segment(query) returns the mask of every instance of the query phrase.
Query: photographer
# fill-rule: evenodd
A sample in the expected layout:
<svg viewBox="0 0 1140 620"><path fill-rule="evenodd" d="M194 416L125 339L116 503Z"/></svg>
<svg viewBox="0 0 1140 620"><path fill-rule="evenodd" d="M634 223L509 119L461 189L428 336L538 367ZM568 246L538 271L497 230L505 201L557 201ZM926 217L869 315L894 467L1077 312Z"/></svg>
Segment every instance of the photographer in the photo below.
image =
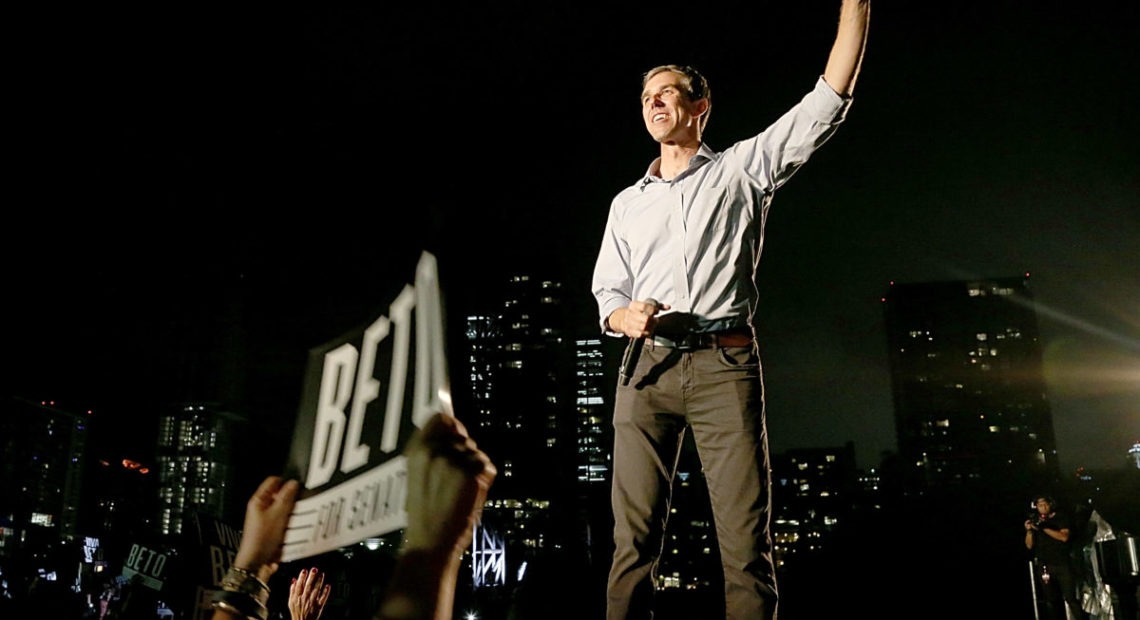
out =
<svg viewBox="0 0 1140 620"><path fill-rule="evenodd" d="M1036 513L1024 522L1026 548L1033 552L1037 589L1046 602L1046 617L1064 620L1068 617L1064 606L1068 604L1072 618L1082 618L1083 614L1077 598L1077 579L1072 567L1069 550L1070 526L1068 519L1055 511L1055 502L1050 496L1039 496L1033 501Z"/></svg>

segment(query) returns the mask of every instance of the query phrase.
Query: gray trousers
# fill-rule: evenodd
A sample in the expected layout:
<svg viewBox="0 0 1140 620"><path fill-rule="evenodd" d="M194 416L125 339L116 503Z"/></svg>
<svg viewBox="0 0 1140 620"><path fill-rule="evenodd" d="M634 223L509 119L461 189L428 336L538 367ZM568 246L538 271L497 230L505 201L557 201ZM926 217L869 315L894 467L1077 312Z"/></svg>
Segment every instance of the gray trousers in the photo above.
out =
<svg viewBox="0 0 1140 620"><path fill-rule="evenodd" d="M630 385L618 387L614 418L615 438L612 501L615 523L615 551L608 582L607 619L651 618L657 562L662 550L674 476L686 427L691 428L707 481L724 573L727 619L774 619L777 597L769 527L771 484L760 365L754 347L711 348L687 352L646 344Z"/></svg>

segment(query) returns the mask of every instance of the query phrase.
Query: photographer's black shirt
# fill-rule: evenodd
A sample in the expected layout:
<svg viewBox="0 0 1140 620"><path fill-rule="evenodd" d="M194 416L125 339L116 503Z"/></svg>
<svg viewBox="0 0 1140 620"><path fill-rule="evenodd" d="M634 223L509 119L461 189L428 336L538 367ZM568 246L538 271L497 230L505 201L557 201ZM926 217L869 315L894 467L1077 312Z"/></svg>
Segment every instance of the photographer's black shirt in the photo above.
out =
<svg viewBox="0 0 1140 620"><path fill-rule="evenodd" d="M1071 529L1068 519L1059 514L1055 513L1037 523L1038 530L1034 534L1034 548L1035 556L1047 564L1062 564L1068 562L1068 543L1057 540L1044 532L1045 527L1056 532L1065 529Z"/></svg>

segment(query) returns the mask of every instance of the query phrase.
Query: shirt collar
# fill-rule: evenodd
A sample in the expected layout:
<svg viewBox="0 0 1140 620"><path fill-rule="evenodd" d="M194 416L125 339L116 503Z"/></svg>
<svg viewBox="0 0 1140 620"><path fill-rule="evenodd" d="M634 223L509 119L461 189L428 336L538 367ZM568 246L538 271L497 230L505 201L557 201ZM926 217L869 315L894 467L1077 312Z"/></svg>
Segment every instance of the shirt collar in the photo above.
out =
<svg viewBox="0 0 1140 620"><path fill-rule="evenodd" d="M699 147L698 151L694 156L690 158L688 166L685 171L678 175L673 181L682 178L706 163L717 159L717 154L712 149L702 142ZM648 184L658 182L670 182L660 178L660 170L661 158L657 157L651 163L639 184L639 189L644 190Z"/></svg>

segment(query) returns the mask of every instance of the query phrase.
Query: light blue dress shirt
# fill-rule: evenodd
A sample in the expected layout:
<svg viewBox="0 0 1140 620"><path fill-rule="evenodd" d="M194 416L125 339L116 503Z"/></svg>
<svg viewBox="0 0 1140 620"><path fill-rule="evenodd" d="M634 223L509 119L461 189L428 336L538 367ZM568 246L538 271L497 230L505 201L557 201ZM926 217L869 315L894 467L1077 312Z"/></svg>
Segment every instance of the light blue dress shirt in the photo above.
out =
<svg viewBox="0 0 1140 620"><path fill-rule="evenodd" d="M616 309L628 306L631 300L655 299L672 307L671 311L691 331L706 332L750 325L760 298L755 274L763 243L765 219L773 193L831 136L845 115L851 100L835 93L821 77L811 92L763 132L718 154L702 144L685 171L669 181L659 177L660 157L651 164L644 179L620 192L613 200L593 276L592 289L599 307L601 328L605 331L605 319Z"/></svg>

